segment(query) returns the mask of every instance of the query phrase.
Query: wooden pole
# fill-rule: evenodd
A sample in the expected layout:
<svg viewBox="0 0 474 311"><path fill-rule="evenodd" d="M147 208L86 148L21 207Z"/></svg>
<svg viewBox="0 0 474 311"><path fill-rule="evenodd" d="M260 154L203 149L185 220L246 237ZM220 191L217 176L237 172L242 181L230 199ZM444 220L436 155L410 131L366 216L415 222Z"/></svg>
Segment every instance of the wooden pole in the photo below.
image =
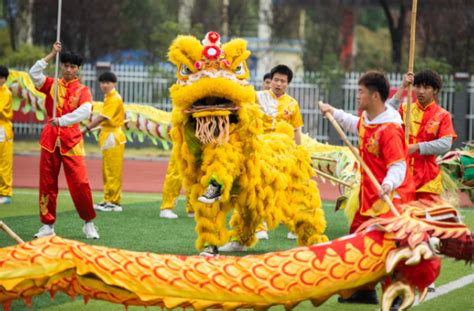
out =
<svg viewBox="0 0 474 311"><path fill-rule="evenodd" d="M56 54L55 65L55 73L54 84L53 113L52 115L53 119L56 118L56 112L58 93L58 88L59 66L59 53ZM60 40L61 18L62 2L62 0L58 0L58 5L57 26L57 31L56 42L59 42Z"/></svg>
<svg viewBox="0 0 474 311"><path fill-rule="evenodd" d="M2 221L0 221L0 228L4 231L13 239L19 244L21 244L25 242L14 232Z"/></svg>
<svg viewBox="0 0 474 311"><path fill-rule="evenodd" d="M334 118L331 113L327 112L324 115L330 122L334 127L340 136L341 138L361 164L361 166L377 189L378 192L381 192L382 190L381 186L369 168L363 160L359 154L356 148L350 142L342 129ZM388 205L392 213L397 216L401 216L397 210L390 199L388 195L384 194L382 198ZM319 102L319 107L323 104L320 100Z"/></svg>
<svg viewBox="0 0 474 311"><path fill-rule="evenodd" d="M408 73L413 73L414 67L415 44L416 26L417 4L417 0L412 0L412 7L411 22L410 37L409 60L408 69ZM409 83L408 87L407 102L407 108L405 116L405 139L409 144L411 115L412 87L412 83Z"/></svg>
<svg viewBox="0 0 474 311"><path fill-rule="evenodd" d="M341 184L348 187L352 188L353 186L353 184L350 184L335 177L329 174L323 172L315 168L313 168L314 172L318 175L324 178L326 178L333 181Z"/></svg>

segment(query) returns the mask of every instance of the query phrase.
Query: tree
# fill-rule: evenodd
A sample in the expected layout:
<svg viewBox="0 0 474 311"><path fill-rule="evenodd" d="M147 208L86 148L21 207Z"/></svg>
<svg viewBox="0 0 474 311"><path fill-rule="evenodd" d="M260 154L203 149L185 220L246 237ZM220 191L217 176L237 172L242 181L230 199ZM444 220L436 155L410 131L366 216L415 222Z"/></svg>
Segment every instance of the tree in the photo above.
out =
<svg viewBox="0 0 474 311"><path fill-rule="evenodd" d="M402 56L403 40L406 30L405 23L407 12L406 4L402 1L399 2L398 7L398 16L392 13L389 5L388 0L378 0L383 9L385 15L387 19L388 27L390 32L391 42L392 61L395 66L396 70L401 70L402 60Z"/></svg>
<svg viewBox="0 0 474 311"><path fill-rule="evenodd" d="M424 59L423 64L430 67L439 67L449 69L445 66L451 67L451 71L466 71L474 72L474 54L472 51L474 44L472 35L474 32L474 1L470 0L461 2L454 0L445 1L444 6L433 6L418 11L418 26L417 40L420 46L419 51L419 55ZM419 64L417 59L415 65Z"/></svg>
<svg viewBox="0 0 474 311"><path fill-rule="evenodd" d="M306 70L315 71L319 71L323 68L339 68L339 57L342 40L340 31L340 27L342 15L337 13L336 7L330 4L323 6L308 8L306 16L307 22L306 21L303 59L304 65Z"/></svg>
<svg viewBox="0 0 474 311"><path fill-rule="evenodd" d="M32 15L34 0L4 0L3 4L7 21L9 25L10 41L12 49L16 51L23 44L27 44L31 45L33 42L33 20Z"/></svg>

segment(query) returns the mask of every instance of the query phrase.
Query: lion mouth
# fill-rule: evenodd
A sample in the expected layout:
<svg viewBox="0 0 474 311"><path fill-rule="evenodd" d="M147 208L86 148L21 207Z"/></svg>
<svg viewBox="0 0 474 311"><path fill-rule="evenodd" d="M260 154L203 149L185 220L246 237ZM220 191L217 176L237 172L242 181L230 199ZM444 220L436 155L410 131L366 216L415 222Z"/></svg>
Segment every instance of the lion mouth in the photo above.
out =
<svg viewBox="0 0 474 311"><path fill-rule="evenodd" d="M229 141L230 129L230 125L237 122L238 118L236 113L240 108L228 99L220 97L205 97L195 102L188 108L183 111L185 113L190 115L191 119L195 126L195 136L199 139L202 144L212 144L210 143L224 144Z"/></svg>
<svg viewBox="0 0 474 311"><path fill-rule="evenodd" d="M195 102L188 108L183 111L184 113L191 114L201 112L227 111L232 112L239 110L239 107L229 100L225 98L219 97L205 97Z"/></svg>

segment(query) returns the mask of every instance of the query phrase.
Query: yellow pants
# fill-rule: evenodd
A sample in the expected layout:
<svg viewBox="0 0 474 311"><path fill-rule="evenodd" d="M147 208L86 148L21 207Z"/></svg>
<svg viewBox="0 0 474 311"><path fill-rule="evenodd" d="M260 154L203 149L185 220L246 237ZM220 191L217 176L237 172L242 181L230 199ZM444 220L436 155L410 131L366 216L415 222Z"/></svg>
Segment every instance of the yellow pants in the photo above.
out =
<svg viewBox="0 0 474 311"><path fill-rule="evenodd" d="M183 183L183 179L180 174L178 169L177 164L173 157L171 157L167 170L164 183L163 190L162 204L160 208L161 210L170 209L174 209L175 207L176 200L180 193ZM186 202L186 213L194 213L187 195Z"/></svg>
<svg viewBox="0 0 474 311"><path fill-rule="evenodd" d="M118 144L111 148L102 151L102 168L104 188L104 202L110 202L116 204L120 204L121 201L122 183L123 161L124 155L125 144Z"/></svg>
<svg viewBox="0 0 474 311"><path fill-rule="evenodd" d="M0 137L0 196L12 196L12 175L13 153L13 132L11 128L11 124L0 125L1 130Z"/></svg>

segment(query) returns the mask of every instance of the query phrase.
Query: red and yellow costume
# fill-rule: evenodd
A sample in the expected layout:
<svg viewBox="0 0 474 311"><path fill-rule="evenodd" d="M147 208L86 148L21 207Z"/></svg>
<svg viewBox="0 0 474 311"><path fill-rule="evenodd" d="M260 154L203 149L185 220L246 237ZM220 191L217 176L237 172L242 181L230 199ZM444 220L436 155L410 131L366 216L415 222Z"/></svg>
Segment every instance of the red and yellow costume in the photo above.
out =
<svg viewBox="0 0 474 311"><path fill-rule="evenodd" d="M57 127L47 123L40 138L41 151L40 166L40 219L43 224L53 224L56 219L56 202L58 190L58 177L61 164L64 163L64 170L71 196L80 217L85 221L91 221L96 215L93 207L91 191L86 170L84 145L82 135L78 124ZM83 104L92 102L92 97L88 87L80 83L77 79L67 82L62 78L58 82L58 96L56 114L58 118L72 112ZM54 79L47 76L45 82L37 89L46 95L45 104L48 117L51 118L53 113Z"/></svg>
<svg viewBox="0 0 474 311"><path fill-rule="evenodd" d="M404 139L404 132L401 125L394 123L384 123L369 125L364 124L365 111L360 118L358 125L359 137L359 152L362 158L372 172L380 185L386 176L390 165L402 161L407 162L408 155L407 145ZM361 169L360 207L356 213L350 229L351 233L357 230L360 225L367 220L373 217L391 217L393 216L389 209L388 205L380 198L376 187L369 178L365 171ZM409 202L415 199L413 182L408 170L408 163L407 163L406 174L402 184L391 193L391 197L395 205Z"/></svg>
<svg viewBox="0 0 474 311"><path fill-rule="evenodd" d="M9 197L12 195L12 173L13 151L13 136L14 136L12 128L11 120L13 116L12 103L12 94L6 85L0 86L0 196Z"/></svg>
<svg viewBox="0 0 474 311"><path fill-rule="evenodd" d="M409 144L413 144L432 141L444 137L452 137L453 143L457 136L454 130L450 113L441 107L434 101L424 108L418 101L411 106ZM433 195L439 195L442 191L441 172L439 167L436 162L436 155L431 154L427 155L421 155L418 151L410 156L409 162L416 189L417 198L429 198ZM400 106L399 111L405 121L407 106L404 104Z"/></svg>
<svg viewBox="0 0 474 311"><path fill-rule="evenodd" d="M122 130L122 126L124 122L125 114L123 101L119 93L114 89L105 95L103 108L101 114L107 119L101 123L101 131L99 137L99 144L102 151L102 169L104 188L104 202L109 202L120 205L121 200L122 184L123 161L126 138Z"/></svg>

